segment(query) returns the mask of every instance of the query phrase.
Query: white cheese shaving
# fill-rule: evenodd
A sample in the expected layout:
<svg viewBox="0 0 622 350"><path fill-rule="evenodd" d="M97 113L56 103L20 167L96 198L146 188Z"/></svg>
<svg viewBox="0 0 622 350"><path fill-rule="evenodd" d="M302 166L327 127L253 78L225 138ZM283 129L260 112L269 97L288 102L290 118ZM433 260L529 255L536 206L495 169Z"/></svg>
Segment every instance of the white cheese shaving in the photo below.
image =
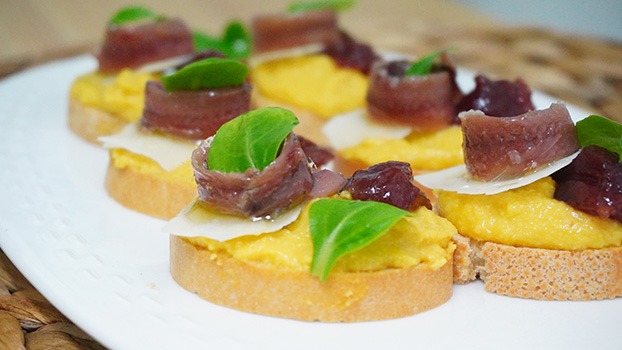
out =
<svg viewBox="0 0 622 350"><path fill-rule="evenodd" d="M517 178L488 181L480 181L470 178L465 165L461 165L439 171L416 176L413 178L424 186L433 189L437 189L466 194L496 194L527 185L540 179L550 175L569 164L579 153L578 151L571 155L551 163L533 172Z"/></svg>
<svg viewBox="0 0 622 350"><path fill-rule="evenodd" d="M354 111L339 115L332 118L324 125L322 131L327 138L330 145L338 150L360 144L363 140L371 138L398 139L404 138L411 133L412 129L408 127L383 125L376 123L368 117L365 109L359 109Z"/></svg>
<svg viewBox="0 0 622 350"><path fill-rule="evenodd" d="M279 59L295 57L318 53L324 50L324 44L320 43L313 43L307 45L294 47L286 49L276 50L263 53L257 54L249 58L249 66L253 67L267 61L271 61Z"/></svg>
<svg viewBox="0 0 622 350"><path fill-rule="evenodd" d="M209 210L197 200L196 200L183 210L174 218L165 224L162 230L165 233L179 236L192 237L200 236L209 238L220 241L224 241L246 235L257 235L262 233L275 232L295 221L298 217L302 209L301 205L281 213L277 218L271 220L265 219L258 219L256 220L229 215L220 214Z"/></svg>
<svg viewBox="0 0 622 350"><path fill-rule="evenodd" d="M194 54L188 54L147 63L137 68L136 71L148 73L163 72L174 68L188 62L193 58Z"/></svg>
<svg viewBox="0 0 622 350"><path fill-rule="evenodd" d="M191 155L196 146L194 142L164 136L156 134L144 133L140 132L136 123L130 123L122 131L114 135L99 137L98 140L102 142L104 149L119 148L125 149L131 152L145 156L157 162L165 171L171 171L191 159Z"/></svg>
<svg viewBox="0 0 622 350"><path fill-rule="evenodd" d="M404 53L386 50L382 50L378 51L378 53L381 58L386 61L390 61L405 60L414 61L417 57L413 55Z"/></svg>

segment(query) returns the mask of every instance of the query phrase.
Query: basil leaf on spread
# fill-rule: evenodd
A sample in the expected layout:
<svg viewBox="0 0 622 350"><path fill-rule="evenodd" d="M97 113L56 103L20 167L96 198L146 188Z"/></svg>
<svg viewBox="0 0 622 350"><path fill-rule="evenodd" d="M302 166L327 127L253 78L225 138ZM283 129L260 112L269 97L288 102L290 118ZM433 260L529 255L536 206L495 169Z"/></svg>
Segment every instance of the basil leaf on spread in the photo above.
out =
<svg viewBox="0 0 622 350"><path fill-rule="evenodd" d="M248 73L248 67L239 61L234 59L222 58L214 58L212 57L188 64L176 72L172 74L162 77L161 80L166 90L170 92L180 90L197 90L207 88L216 88L241 85L245 80Z"/></svg>
<svg viewBox="0 0 622 350"><path fill-rule="evenodd" d="M250 55L252 47L252 41L250 33L246 29L240 22L234 22L229 23L225 30L225 33L223 37L222 42L226 44L224 54L229 57L236 58L246 58Z"/></svg>
<svg viewBox="0 0 622 350"><path fill-rule="evenodd" d="M430 73L433 67L434 63L442 54L444 50L440 50L433 53L429 54L425 56L413 63L405 73L405 76L410 76L414 75L419 76L424 76Z"/></svg>
<svg viewBox="0 0 622 350"><path fill-rule="evenodd" d="M222 51L222 47L223 45L219 38L214 37L198 31L195 31L192 33L193 45L195 52L198 52L211 49L216 50L224 54Z"/></svg>
<svg viewBox="0 0 622 350"><path fill-rule="evenodd" d="M131 22L148 19L153 19L155 20L163 17L159 15L147 8L138 6L128 7L123 8L114 14L109 20L109 24L119 25Z"/></svg>
<svg viewBox="0 0 622 350"><path fill-rule="evenodd" d="M267 107L250 111L222 125L215 135L208 151L208 169L228 173L233 172L242 173L249 169L256 169L261 171L276 159L284 141L298 123L296 116L289 110L278 107Z"/></svg>
<svg viewBox="0 0 622 350"><path fill-rule="evenodd" d="M581 147L584 147L592 145L599 146L617 154L622 162L622 125L616 122L604 117L596 115L591 115L576 123L577 134Z"/></svg>
<svg viewBox="0 0 622 350"><path fill-rule="evenodd" d="M315 10L329 9L337 11L342 11L347 10L351 8L355 5L355 0L317 0L313 1L301 1L292 3L288 8L288 12L292 13Z"/></svg>
<svg viewBox="0 0 622 350"><path fill-rule="evenodd" d="M407 211L385 203L370 201L363 201L325 198L313 202L309 210L309 219L310 229L313 245L313 258L311 266L311 274L316 276L325 281L337 260L342 256L353 251L363 248L384 234L402 218L412 214Z"/></svg>
<svg viewBox="0 0 622 350"><path fill-rule="evenodd" d="M247 58L250 54L252 46L252 41L251 36L244 26L239 22L233 21L228 24L222 37L223 38L219 38L195 31L193 34L193 38L194 48L197 52L210 49L218 51L230 58Z"/></svg>

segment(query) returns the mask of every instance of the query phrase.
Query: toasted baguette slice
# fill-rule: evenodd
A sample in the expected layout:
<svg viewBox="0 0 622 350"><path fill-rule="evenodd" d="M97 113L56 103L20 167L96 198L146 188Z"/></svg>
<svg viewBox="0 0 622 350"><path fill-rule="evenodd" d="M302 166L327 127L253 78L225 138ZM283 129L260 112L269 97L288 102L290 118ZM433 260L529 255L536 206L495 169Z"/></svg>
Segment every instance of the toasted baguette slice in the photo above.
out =
<svg viewBox="0 0 622 350"><path fill-rule="evenodd" d="M487 291L503 295L523 298L543 300L593 300L610 299L622 296L622 247L573 251L519 247L510 246L491 242L482 242L457 234L454 238L456 246L454 253L454 283L461 284L480 278L483 282Z"/></svg>
<svg viewBox="0 0 622 350"><path fill-rule="evenodd" d="M109 195L119 203L128 208L157 218L168 220L174 217L196 197L196 184L192 182L187 182L171 181L167 179L142 173L136 169L131 167L127 167L121 168L117 167L111 162L108 167L105 180L105 187Z"/></svg>
<svg viewBox="0 0 622 350"><path fill-rule="evenodd" d="M84 105L75 98L71 97L69 99L68 122L69 128L77 135L87 141L94 144L101 144L97 139L100 136L111 135L120 131L127 123L127 122L111 114L99 109Z"/></svg>
<svg viewBox="0 0 622 350"><path fill-rule="evenodd" d="M452 295L452 267L450 262L435 272L421 265L403 269L390 269L377 272L333 273L325 283L307 272L294 270L279 270L272 266L244 262L234 258L227 253L212 251L202 246L195 245L186 238L172 235L170 239L170 271L174 280L184 288L213 303L239 310L258 314L310 321L337 322L351 322L398 318L408 316L436 307L446 302Z"/></svg>

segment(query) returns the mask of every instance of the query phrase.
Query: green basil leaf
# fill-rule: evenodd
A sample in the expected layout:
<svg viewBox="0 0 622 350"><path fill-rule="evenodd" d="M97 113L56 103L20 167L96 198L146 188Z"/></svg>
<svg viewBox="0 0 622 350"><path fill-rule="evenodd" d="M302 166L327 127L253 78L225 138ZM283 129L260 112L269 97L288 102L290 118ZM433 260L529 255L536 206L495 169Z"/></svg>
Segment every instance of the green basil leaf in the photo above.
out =
<svg viewBox="0 0 622 350"><path fill-rule="evenodd" d="M338 258L350 252L363 248L384 234L402 218L412 213L385 203L370 201L361 201L337 199L321 199L312 203L309 213L310 229L313 245L313 258L310 273L325 281Z"/></svg>
<svg viewBox="0 0 622 350"><path fill-rule="evenodd" d="M298 123L296 116L289 110L278 107L267 107L250 111L222 125L215 135L208 152L208 169L228 173L233 172L242 173L249 169L262 170L277 158L284 140Z"/></svg>
<svg viewBox="0 0 622 350"><path fill-rule="evenodd" d="M291 13L306 11L326 9L331 9L337 11L342 11L347 10L351 8L356 4L355 0L316 0L314 1L302 1L293 3L288 7L288 11Z"/></svg>
<svg viewBox="0 0 622 350"><path fill-rule="evenodd" d="M224 54L229 57L234 58L247 58L250 54L252 47L252 40L251 36L244 26L239 22L234 21L229 23L226 27L222 42L224 44L225 50Z"/></svg>
<svg viewBox="0 0 622 350"><path fill-rule="evenodd" d="M194 48L197 52L210 49L218 51L230 58L238 58L240 59L247 58L250 54L252 47L252 40L251 36L244 26L239 22L233 21L228 24L222 37L220 38L212 36L196 31L193 34L193 38Z"/></svg>
<svg viewBox="0 0 622 350"><path fill-rule="evenodd" d="M248 73L248 67L239 61L234 59L212 58L207 58L187 65L174 73L160 78L167 91L190 90L197 90L207 88L215 88L241 85L245 80Z"/></svg>
<svg viewBox="0 0 622 350"><path fill-rule="evenodd" d="M596 115L591 115L576 123L577 134L581 147L585 147L591 145L599 146L617 154L622 162L622 125L616 122L604 117Z"/></svg>
<svg viewBox="0 0 622 350"><path fill-rule="evenodd" d="M147 8L138 6L133 7L127 7L123 8L117 12L109 19L109 23L119 25L127 23L147 19L160 19L162 16L159 15Z"/></svg>
<svg viewBox="0 0 622 350"><path fill-rule="evenodd" d="M222 53L222 47L223 45L220 39L213 37L201 32L195 31L192 34L193 39L193 43L195 52L198 52L211 49L219 51Z"/></svg>
<svg viewBox="0 0 622 350"><path fill-rule="evenodd" d="M430 73L435 61L441 56L444 51L440 50L433 53L429 54L425 56L413 63L405 73L405 76L410 76L414 75L419 76L424 76Z"/></svg>

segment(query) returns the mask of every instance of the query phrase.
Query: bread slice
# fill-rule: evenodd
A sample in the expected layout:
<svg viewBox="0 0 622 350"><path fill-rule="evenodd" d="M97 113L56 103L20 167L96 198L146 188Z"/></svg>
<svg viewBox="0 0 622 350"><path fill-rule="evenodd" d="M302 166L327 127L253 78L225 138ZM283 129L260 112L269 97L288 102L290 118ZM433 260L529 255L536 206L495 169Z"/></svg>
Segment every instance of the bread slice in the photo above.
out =
<svg viewBox="0 0 622 350"><path fill-rule="evenodd" d="M155 176L141 172L136 167L118 167L111 161L108 167L105 179L105 187L109 195L118 202L127 208L158 218L168 220L174 217L196 197L196 184L192 181L174 181L165 177Z"/></svg>
<svg viewBox="0 0 622 350"><path fill-rule="evenodd" d="M170 235L170 272L175 281L184 288L215 304L251 313L309 321L336 322L350 322L400 318L428 310L445 303L452 295L452 269L451 260L438 270L434 271L422 265L401 269L389 269L376 272L359 272L353 273L333 272L325 283L305 271L278 269L273 266L241 261L222 251L213 251L202 245L197 245L187 238Z"/></svg>
<svg viewBox="0 0 622 350"><path fill-rule="evenodd" d="M99 109L82 104L78 99L70 96L68 111L68 124L70 129L77 135L87 141L94 144L101 144L97 139L100 136L111 135L121 131L127 122L111 114Z"/></svg>
<svg viewBox="0 0 622 350"><path fill-rule="evenodd" d="M487 291L507 296L543 300L593 300L610 299L622 296L622 247L573 251L509 246L492 242L481 242L462 235L455 235L454 240L456 247L454 254L454 283L461 284L469 282L478 278L482 280Z"/></svg>

